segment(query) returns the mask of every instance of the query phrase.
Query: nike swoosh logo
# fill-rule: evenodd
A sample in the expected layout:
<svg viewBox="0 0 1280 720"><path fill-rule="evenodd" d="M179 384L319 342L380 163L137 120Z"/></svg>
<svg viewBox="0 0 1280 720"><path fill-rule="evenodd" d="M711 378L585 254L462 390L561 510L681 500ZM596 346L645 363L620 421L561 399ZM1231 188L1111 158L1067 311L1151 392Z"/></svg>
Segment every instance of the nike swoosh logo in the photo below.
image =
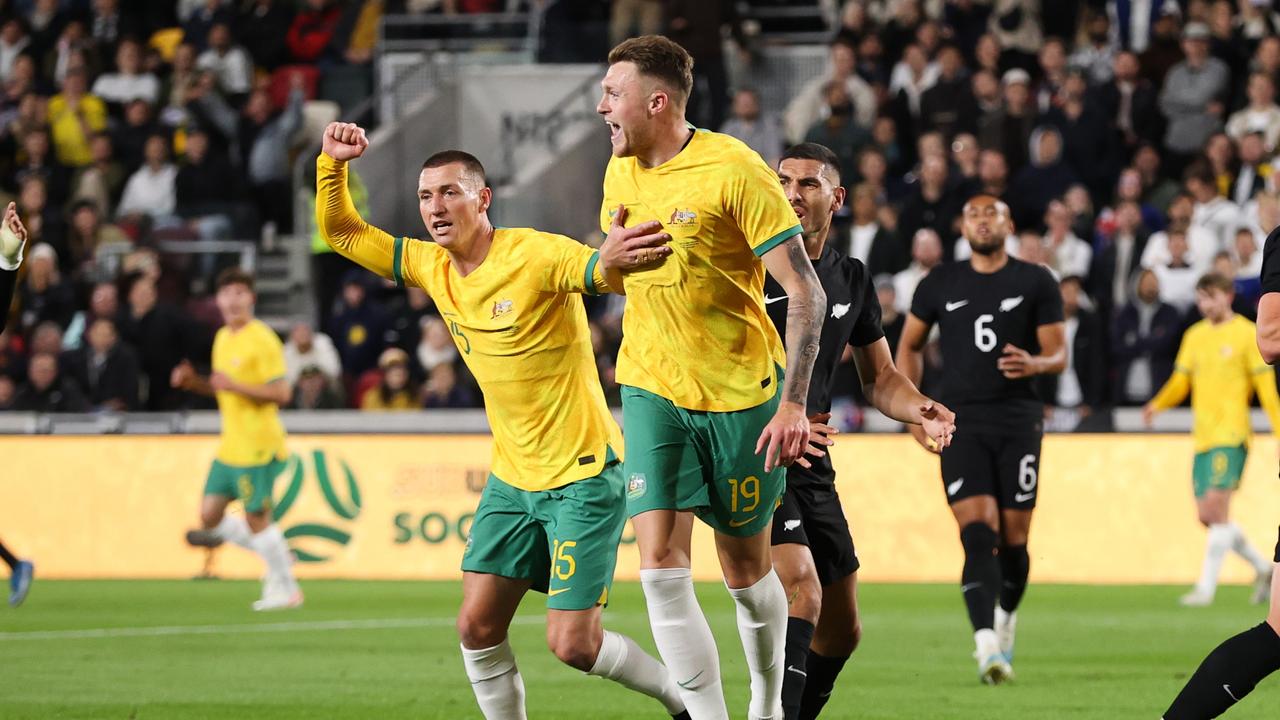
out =
<svg viewBox="0 0 1280 720"><path fill-rule="evenodd" d="M687 690L690 689L689 685L696 681L705 671L700 671L696 675L686 681L678 682L677 683L680 687Z"/></svg>
<svg viewBox="0 0 1280 720"><path fill-rule="evenodd" d="M955 481L947 485L946 491L949 496L954 496L960 489L964 482L963 478Z"/></svg>
<svg viewBox="0 0 1280 720"><path fill-rule="evenodd" d="M561 588L553 590L549 590L547 594L549 598L568 591L572 588L567 587L565 588Z"/></svg>
<svg viewBox="0 0 1280 720"><path fill-rule="evenodd" d="M789 296L769 297L767 294L764 299L764 302L766 305L775 303L782 300L786 300Z"/></svg>
<svg viewBox="0 0 1280 720"><path fill-rule="evenodd" d="M759 515L754 515L744 520L740 521L731 520L729 524L731 528L736 528L741 527L751 522L756 519Z"/></svg>
<svg viewBox="0 0 1280 720"><path fill-rule="evenodd" d="M962 585L962 592L967 592L973 589L981 587L982 583L980 582L974 582Z"/></svg>
<svg viewBox="0 0 1280 720"><path fill-rule="evenodd" d="M804 677L807 677L807 673L805 671L798 669L793 666L788 666L786 671L799 674Z"/></svg>
<svg viewBox="0 0 1280 720"><path fill-rule="evenodd" d="M1236 697L1231 691L1228 684L1223 684L1223 689L1234 702L1239 702L1239 698Z"/></svg>
<svg viewBox="0 0 1280 720"><path fill-rule="evenodd" d="M1036 493L1031 491L1030 493L1019 493L1015 494L1014 498L1016 502L1023 502L1030 499L1035 497Z"/></svg>
<svg viewBox="0 0 1280 720"><path fill-rule="evenodd" d="M950 312L956 310L969 304L969 300L963 300L961 301L951 302L947 302L944 307L947 312Z"/></svg>

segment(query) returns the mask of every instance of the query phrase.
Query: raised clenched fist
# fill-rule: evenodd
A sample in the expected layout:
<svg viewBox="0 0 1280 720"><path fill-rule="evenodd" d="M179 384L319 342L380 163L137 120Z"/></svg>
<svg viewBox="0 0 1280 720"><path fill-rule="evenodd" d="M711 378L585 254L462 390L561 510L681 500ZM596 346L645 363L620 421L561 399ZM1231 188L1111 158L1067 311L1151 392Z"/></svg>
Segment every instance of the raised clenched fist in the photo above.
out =
<svg viewBox="0 0 1280 720"><path fill-rule="evenodd" d="M345 162L360 157L369 145L364 129L353 123L332 122L328 125L324 132L322 143L322 151L336 160Z"/></svg>

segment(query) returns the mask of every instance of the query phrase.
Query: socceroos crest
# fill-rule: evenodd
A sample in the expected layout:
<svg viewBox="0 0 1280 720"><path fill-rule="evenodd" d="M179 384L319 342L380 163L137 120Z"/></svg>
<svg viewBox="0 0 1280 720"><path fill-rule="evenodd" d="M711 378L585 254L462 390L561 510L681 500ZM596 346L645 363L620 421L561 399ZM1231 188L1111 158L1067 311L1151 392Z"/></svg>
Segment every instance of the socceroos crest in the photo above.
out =
<svg viewBox="0 0 1280 720"><path fill-rule="evenodd" d="M668 223L669 225L678 226L693 225L697 223L697 213L692 210L678 208L673 211Z"/></svg>
<svg viewBox="0 0 1280 720"><path fill-rule="evenodd" d="M644 495L647 489L645 475L642 473L636 473L629 476L627 487L627 495L629 499L636 499Z"/></svg>

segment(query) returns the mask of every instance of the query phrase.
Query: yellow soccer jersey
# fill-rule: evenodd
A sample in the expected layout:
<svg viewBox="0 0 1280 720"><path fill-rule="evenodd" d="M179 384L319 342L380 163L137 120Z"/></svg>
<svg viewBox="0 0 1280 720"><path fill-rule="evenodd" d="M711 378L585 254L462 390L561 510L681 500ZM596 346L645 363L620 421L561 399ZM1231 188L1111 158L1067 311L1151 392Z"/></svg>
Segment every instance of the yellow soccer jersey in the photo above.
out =
<svg viewBox="0 0 1280 720"><path fill-rule="evenodd" d="M216 397L221 416L221 439L217 458L225 464L242 467L260 465L285 456L284 447L285 432L275 403L259 403L234 392L217 392ZM212 353L212 369L240 383L261 385L285 377L285 363L282 343L273 330L255 318L237 332L225 326L216 333Z"/></svg>
<svg viewBox="0 0 1280 720"><path fill-rule="evenodd" d="M531 491L550 489L600 474L611 451L621 457L621 433L607 406L599 379L581 295L607 286L597 266L597 252L567 237L526 229L497 229L486 260L465 278L456 271L444 249L434 243L392 236L361 221L346 193L346 166L322 154L318 162L318 223L329 243L340 253L400 285L419 286L429 293L446 322L462 357L481 387L494 440L493 474L514 487Z"/></svg>
<svg viewBox="0 0 1280 720"><path fill-rule="evenodd" d="M671 160L655 168L643 168L634 157L611 158L605 174L601 227L607 232L619 204L627 208L627 226L657 220L672 237L672 254L658 266L625 274L627 302L623 320L624 335L616 369L618 383L645 389L689 410L723 412L753 408L774 396L775 364L785 365L784 348L763 304L764 265L758 257L802 231L774 173L753 150L730 136L698 129L687 146Z"/></svg>
<svg viewBox="0 0 1280 720"><path fill-rule="evenodd" d="M1280 401L1272 368L1265 363L1257 349L1254 324L1242 316L1236 316L1217 326L1206 320L1196 323L1184 335L1175 363L1174 374L1151 402L1160 411L1180 404L1190 390L1194 418L1193 436L1197 453L1219 447L1233 447L1247 444L1251 434L1249 414L1251 394L1255 390L1271 421L1273 432L1280 431Z"/></svg>

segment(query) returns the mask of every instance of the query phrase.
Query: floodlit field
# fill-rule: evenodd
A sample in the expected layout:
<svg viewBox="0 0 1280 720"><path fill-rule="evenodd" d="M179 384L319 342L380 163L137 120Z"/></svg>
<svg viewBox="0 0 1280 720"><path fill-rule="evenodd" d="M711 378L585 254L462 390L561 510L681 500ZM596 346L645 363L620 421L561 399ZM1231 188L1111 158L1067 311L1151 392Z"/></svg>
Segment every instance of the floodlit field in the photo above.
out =
<svg viewBox="0 0 1280 720"><path fill-rule="evenodd" d="M308 582L305 609L262 616L248 610L258 584L245 582L39 581L24 608L0 608L0 718L167 719L461 718L479 716L459 661L452 619L461 586L444 583ZM1223 587L1216 606L1202 610L1177 608L1178 587L1033 586L1020 615L1016 684L992 689L976 683L970 635L956 588L936 585L869 585L863 588L865 642L839 683L825 718L1158 718L1198 660L1221 639L1259 621L1263 610L1247 605L1244 587ZM659 704L559 665L543 646L540 596L529 596L512 632L527 691L530 718L663 718ZM717 635L732 714L744 717L747 699L746 674L729 598L720 586L705 583L698 588ZM631 583L618 585L605 622L651 648L640 588ZM1275 718L1280 701L1280 678L1272 678L1227 716L1231 718Z"/></svg>

